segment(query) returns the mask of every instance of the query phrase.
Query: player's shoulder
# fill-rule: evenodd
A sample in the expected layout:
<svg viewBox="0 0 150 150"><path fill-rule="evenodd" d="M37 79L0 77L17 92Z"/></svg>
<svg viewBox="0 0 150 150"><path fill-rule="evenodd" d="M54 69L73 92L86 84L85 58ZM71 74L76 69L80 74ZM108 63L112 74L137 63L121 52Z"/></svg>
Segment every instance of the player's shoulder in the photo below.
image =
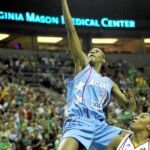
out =
<svg viewBox="0 0 150 150"><path fill-rule="evenodd" d="M128 134L124 135L126 134L121 134L120 137L120 141L118 145L116 150L119 150L124 147L122 146L125 145L125 144L131 135L132 134Z"/></svg>

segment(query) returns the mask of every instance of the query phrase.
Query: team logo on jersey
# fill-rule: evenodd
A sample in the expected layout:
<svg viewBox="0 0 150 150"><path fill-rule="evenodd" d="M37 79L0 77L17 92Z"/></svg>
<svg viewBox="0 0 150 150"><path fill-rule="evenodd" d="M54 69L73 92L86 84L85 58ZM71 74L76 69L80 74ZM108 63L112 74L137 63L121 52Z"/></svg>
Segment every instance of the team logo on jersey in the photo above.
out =
<svg viewBox="0 0 150 150"><path fill-rule="evenodd" d="M78 94L78 96L76 96L75 100L75 104L83 103L82 102L82 96L81 98Z"/></svg>
<svg viewBox="0 0 150 150"><path fill-rule="evenodd" d="M99 83L99 82L93 79L92 79L89 84L90 85L95 86L100 88L107 89L107 82L103 83Z"/></svg>
<svg viewBox="0 0 150 150"><path fill-rule="evenodd" d="M82 92L85 85L85 83L81 81L79 83L75 85L75 89L78 91L81 91Z"/></svg>

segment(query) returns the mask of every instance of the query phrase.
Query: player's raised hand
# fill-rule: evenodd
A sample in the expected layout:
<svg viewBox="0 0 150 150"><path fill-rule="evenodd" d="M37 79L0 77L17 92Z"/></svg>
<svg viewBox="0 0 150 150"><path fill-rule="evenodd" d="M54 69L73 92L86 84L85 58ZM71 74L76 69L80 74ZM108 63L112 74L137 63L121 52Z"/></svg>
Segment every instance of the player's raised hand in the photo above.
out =
<svg viewBox="0 0 150 150"><path fill-rule="evenodd" d="M129 110L134 112L136 108L136 102L135 97L133 91L129 88L128 87L126 91L124 91L124 93L128 99L128 108Z"/></svg>

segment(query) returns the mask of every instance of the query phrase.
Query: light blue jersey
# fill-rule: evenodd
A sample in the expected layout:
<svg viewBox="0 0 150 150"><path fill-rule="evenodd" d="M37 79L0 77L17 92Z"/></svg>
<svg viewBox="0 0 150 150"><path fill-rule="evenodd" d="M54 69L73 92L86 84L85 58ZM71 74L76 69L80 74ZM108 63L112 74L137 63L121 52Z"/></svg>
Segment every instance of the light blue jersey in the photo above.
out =
<svg viewBox="0 0 150 150"><path fill-rule="evenodd" d="M95 71L96 70L89 65L85 68L71 80L68 80L67 83L67 89L68 93L67 94L68 108L68 112L69 116L80 116L88 118L102 120L100 119L105 119L105 114L104 116L103 108L106 106L110 99L110 95L112 86L112 80L107 77L103 77Z"/></svg>
<svg viewBox="0 0 150 150"><path fill-rule="evenodd" d="M64 125L63 135L62 139L70 137L74 138L84 145L87 150L91 147L95 149L96 150L105 150L106 147L112 140L114 138L121 132L121 129L113 126L108 125L105 121L106 117L103 111L104 108L108 103L110 99L110 95L112 87L112 80L107 77L103 77L95 71L96 70L89 65L88 65L72 79L70 80L71 79L66 80L67 88L68 113L68 118L65 120Z"/></svg>

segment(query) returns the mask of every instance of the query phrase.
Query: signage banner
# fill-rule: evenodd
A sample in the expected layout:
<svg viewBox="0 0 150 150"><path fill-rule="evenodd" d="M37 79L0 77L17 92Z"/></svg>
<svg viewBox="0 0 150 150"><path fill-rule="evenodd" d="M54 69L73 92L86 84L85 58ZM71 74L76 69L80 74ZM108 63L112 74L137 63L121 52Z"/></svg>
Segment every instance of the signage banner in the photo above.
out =
<svg viewBox="0 0 150 150"><path fill-rule="evenodd" d="M5 21L18 22L29 23L38 24L53 25L58 26L63 25L65 24L64 19L65 18L61 15L62 16L56 16L44 15L33 12L15 12L1 11L0 9L0 21ZM121 19L105 17L97 18L79 18L73 17L72 20L74 25L77 26L83 27L98 28L114 28L119 29L117 28L133 29L137 27L137 23L136 20L132 19Z"/></svg>

